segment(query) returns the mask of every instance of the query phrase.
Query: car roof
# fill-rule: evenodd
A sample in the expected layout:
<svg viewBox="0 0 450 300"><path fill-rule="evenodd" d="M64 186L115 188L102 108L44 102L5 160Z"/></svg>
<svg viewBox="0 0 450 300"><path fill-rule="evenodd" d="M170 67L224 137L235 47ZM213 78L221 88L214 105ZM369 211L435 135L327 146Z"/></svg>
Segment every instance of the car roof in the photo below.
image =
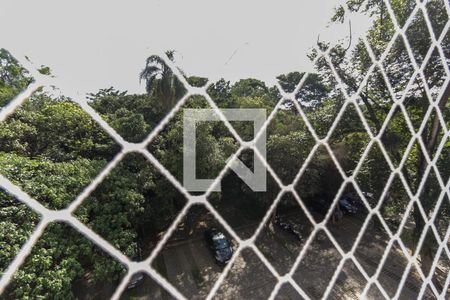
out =
<svg viewBox="0 0 450 300"><path fill-rule="evenodd" d="M220 232L216 232L218 233L214 233L214 235L212 237L213 240L216 240L225 239L225 235L222 233Z"/></svg>

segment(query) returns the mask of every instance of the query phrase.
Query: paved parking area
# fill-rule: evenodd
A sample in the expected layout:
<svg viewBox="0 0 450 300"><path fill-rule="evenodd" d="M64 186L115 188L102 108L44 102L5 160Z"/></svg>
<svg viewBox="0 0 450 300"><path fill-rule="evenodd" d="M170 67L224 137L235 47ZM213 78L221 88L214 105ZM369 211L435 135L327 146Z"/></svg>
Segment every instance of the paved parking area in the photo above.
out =
<svg viewBox="0 0 450 300"><path fill-rule="evenodd" d="M154 265L163 276L174 285L189 299L204 299L207 295L222 271L222 267L217 265L202 235L197 234L185 241L179 241L166 246L158 257ZM275 280L255 254L251 250L247 250L237 259L225 281L217 292L216 299L262 299L268 297L275 284ZM340 259L338 252L326 238L320 236L315 239L295 273L294 278L311 298L320 298L327 286L329 280L333 274ZM256 245L261 248L270 247L270 252L262 251L266 256L282 274L288 271L305 242L299 241L275 226L274 238L260 238ZM366 232L357 249L356 256L365 270L370 274L374 272L386 244L385 237L373 228ZM346 263L338 278L330 296L331 299L354 299L367 283L353 263ZM380 276L380 281L389 294L394 293L397 287L404 269L401 254L397 249L393 249ZM170 295L162 291L150 278L131 293L133 299L171 299ZM362 220L351 216L346 216L332 231L336 238L345 243L345 237L352 231L358 231L362 225ZM400 299L414 299L418 291L417 287L420 283L417 274L412 273L408 278L402 292ZM280 292L283 299L294 299L295 292L291 287L287 287ZM377 299L381 296L374 286L368 295L369 299Z"/></svg>

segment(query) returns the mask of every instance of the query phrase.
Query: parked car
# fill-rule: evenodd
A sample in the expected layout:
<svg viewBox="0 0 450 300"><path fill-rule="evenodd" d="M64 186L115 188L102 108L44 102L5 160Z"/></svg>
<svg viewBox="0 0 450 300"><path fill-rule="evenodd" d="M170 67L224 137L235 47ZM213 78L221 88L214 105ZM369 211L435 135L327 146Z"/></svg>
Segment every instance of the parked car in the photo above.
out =
<svg viewBox="0 0 450 300"><path fill-rule="evenodd" d="M297 224L293 224L292 222L284 220L283 218L277 215L276 217L275 215L275 224L276 224L282 229L294 235L297 239L297 240L302 241L303 239L299 226Z"/></svg>
<svg viewBox="0 0 450 300"><path fill-rule="evenodd" d="M143 273L141 272L137 272L139 273L135 273L131 278L128 284L127 289L131 289L136 287L143 283L145 277Z"/></svg>
<svg viewBox="0 0 450 300"><path fill-rule="evenodd" d="M207 230L206 229L205 233L205 238L207 243L209 247L213 253L215 259L218 264L223 265L227 264L231 258L233 254L233 250L230 242L222 232L215 228L211 228Z"/></svg>
<svg viewBox="0 0 450 300"><path fill-rule="evenodd" d="M343 196L343 197L339 199L339 206L341 210L344 214L353 215L354 215L358 212L358 208L355 202L351 197L347 196Z"/></svg>

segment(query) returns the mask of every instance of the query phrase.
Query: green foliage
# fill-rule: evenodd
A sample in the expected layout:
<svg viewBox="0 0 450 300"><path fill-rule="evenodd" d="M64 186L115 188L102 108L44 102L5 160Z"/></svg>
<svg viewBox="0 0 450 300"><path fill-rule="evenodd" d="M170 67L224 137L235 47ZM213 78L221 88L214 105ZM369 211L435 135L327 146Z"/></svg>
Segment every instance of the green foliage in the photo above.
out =
<svg viewBox="0 0 450 300"><path fill-rule="evenodd" d="M131 258L140 259L138 249L142 249L147 256L151 249L146 248L148 244L156 244L160 233L169 226L186 200L142 155L133 153L126 156L120 163L84 202L76 211L77 217Z"/></svg>
<svg viewBox="0 0 450 300"><path fill-rule="evenodd" d="M32 159L12 153L8 153L0 152L0 173L19 186L25 191L46 206L53 209L61 209L67 206L98 173L105 164L105 160L91 160L83 158L67 162L52 162L48 160L36 159Z"/></svg>
<svg viewBox="0 0 450 300"><path fill-rule="evenodd" d="M314 141L299 115L288 109L284 109L279 111L276 116L272 121L268 128L267 147L267 158L269 163L279 176L283 183L288 184L292 182L296 174L305 160L314 144Z"/></svg>
<svg viewBox="0 0 450 300"><path fill-rule="evenodd" d="M81 157L92 159L110 159L117 152L117 148L111 139L92 118L77 105L69 100L64 98L54 99L45 94L36 94L30 99L5 122L0 124L0 151L11 152L32 158L39 157L58 162L71 160Z"/></svg>
<svg viewBox="0 0 450 300"><path fill-rule="evenodd" d="M291 72L291 73L279 75L277 78L281 86L285 91L290 93L293 92L300 81L303 77L305 73L295 72Z"/></svg>
<svg viewBox="0 0 450 300"><path fill-rule="evenodd" d="M40 66L42 67L38 69L38 72L44 75L51 75L51 71L50 67L46 66Z"/></svg>
<svg viewBox="0 0 450 300"><path fill-rule="evenodd" d="M237 150L237 143L225 127L222 122L200 122L196 129L196 151L204 155L197 155L197 174L198 178L213 178L218 174L225 164L227 159ZM157 137L152 142L149 146L150 150L167 169L181 182L183 178L183 113L181 109L174 117L171 121ZM182 108L210 108L205 99L200 96L192 96Z"/></svg>
<svg viewBox="0 0 450 300"><path fill-rule="evenodd" d="M116 91L113 87L106 89L102 89L95 94L89 94L90 104L122 137L131 142L141 142L146 136L168 112L169 108L155 96L143 95L130 95L125 92Z"/></svg>
<svg viewBox="0 0 450 300"><path fill-rule="evenodd" d="M74 291L72 288L74 282L82 278L85 274L90 273L89 285L93 285L100 280L104 282L111 282L119 280L124 273L124 268L105 254L84 237L73 229L65 225L57 223L52 223L48 227L23 265L14 276L13 280L5 292L7 297L23 299L75 299Z"/></svg>
<svg viewBox="0 0 450 300"><path fill-rule="evenodd" d="M55 209L65 208L99 172L118 150L113 142L83 110L68 99L62 98L55 99L46 94L39 93L34 95L11 116L0 125L0 173L48 208ZM9 287L7 292L8 298L38 298L69 299L74 297L72 293L72 284L87 272L91 272L93 281L104 281L109 278L116 278L117 268L103 259L92 251L92 247L75 240L70 246L63 243L71 241L67 231L50 229L51 233L47 233L42 237L32 255L14 277L14 281ZM2 193L0 197L0 230L3 234L0 240L2 251L0 262L3 271L33 230L38 217L22 204L12 201L12 198ZM87 264L85 255L96 262Z"/></svg>
<svg viewBox="0 0 450 300"><path fill-rule="evenodd" d="M19 202L11 196L0 190L0 247L3 251L0 251L0 276L7 267L14 257L19 251L21 246L25 243L27 239L32 232L38 219L39 219L37 214L32 212L30 208L26 207L26 205Z"/></svg>
<svg viewBox="0 0 450 300"><path fill-rule="evenodd" d="M203 87L208 81L208 79L203 77L193 76L191 76L186 78L187 82L192 86L197 87Z"/></svg>
<svg viewBox="0 0 450 300"><path fill-rule="evenodd" d="M0 108L9 103L12 99L29 85L33 80L28 74L28 73L8 51L0 47Z"/></svg>
<svg viewBox="0 0 450 300"><path fill-rule="evenodd" d="M220 79L220 80L214 83L208 88L208 92L211 97L212 97L219 107L222 107L222 104L229 98L231 86L230 88L230 82L223 79Z"/></svg>

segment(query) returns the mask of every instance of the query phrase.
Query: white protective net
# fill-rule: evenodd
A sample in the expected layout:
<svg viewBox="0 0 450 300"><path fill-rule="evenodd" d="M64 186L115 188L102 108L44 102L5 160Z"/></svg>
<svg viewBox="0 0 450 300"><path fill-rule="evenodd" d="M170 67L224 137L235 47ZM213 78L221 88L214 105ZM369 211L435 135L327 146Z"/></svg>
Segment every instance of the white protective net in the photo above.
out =
<svg viewBox="0 0 450 300"><path fill-rule="evenodd" d="M285 184L257 150L253 142L244 142L207 91L207 87L192 87L173 62L165 55L160 56L186 88L187 92L142 143L129 143L122 137L89 105L87 100L77 95L68 95L106 131L121 147L121 151L106 166L101 172L66 209L58 210L49 209L28 195L4 176L0 175L0 186L43 217L28 240L3 274L0 281L0 292L4 291L31 251L33 247L51 222L59 221L67 223L127 267L127 273L113 294L112 299L120 299L134 273L145 272L174 297L184 299L188 297L157 271L152 264L192 206L200 204L207 208L237 243L237 247L231 260L224 268L213 285L206 298L211 300L218 293L238 257L250 248L276 279L276 283L269 297L274 300L289 283L303 299L315 298L294 278L319 234L329 240L338 253L339 259L323 294L318 296L325 299L330 297L342 271L349 263L362 277L364 282L362 290L355 295L365 300L373 290L378 290L380 297L388 299L400 297L404 286L408 284L408 276L413 268L420 277L421 285L415 287L418 299L430 296L443 299L449 297L450 274L446 274L445 284L438 289L433 280L441 256L450 257L448 243L450 232L447 227L443 238L436 227L439 209L434 209L430 215L423 209L420 197L430 173L434 173L441 190L435 206L439 208L450 195L450 182L445 182L437 165L440 154L450 136L450 131L443 125L443 135L434 155L430 156L421 137L423 128L434 112L442 125L445 121L439 99L446 97L450 79L448 59L442 45L450 26L450 4L444 0L446 23L439 36L430 33L430 44L422 59L418 60L415 55L408 31L416 15L422 13L429 32L433 32L433 16L429 16L428 2L417 0L405 20L398 22L395 9L389 1L385 0L386 17L392 20L394 32L385 48L375 54L369 37L363 37L362 41L371 62L356 91L349 92L348 84L333 60L331 52L333 48L317 47L315 61L325 63L329 69L345 100L327 135L323 139L318 135L296 97L307 80L309 74L304 75L293 91L286 92L281 85L276 85L282 97L265 122L266 128L287 100L292 101L313 137L315 144L292 183ZM243 239L207 199L212 191L212 186L203 196L195 196L186 191L184 187L148 149L148 145L165 127L193 94L203 96L220 117L232 135L241 145L234 158L246 149L251 149L262 161L280 189L254 234L249 239ZM75 210L80 206L127 154L133 152L139 152L147 158L188 201L146 260L136 263L74 216ZM319 147L325 147L343 179L330 207L336 206L347 184L351 183L364 204L366 216L350 247L343 247L327 225L333 216L333 210L329 209L323 220L318 221L306 207L295 187ZM302 249L287 273L282 275L255 243L285 193L292 193L313 227ZM396 232L392 230L381 212L383 200L374 205L370 203L355 176L362 167L372 148L377 144L380 148L391 173L379 199L384 199L392 182L398 179L402 182L410 200ZM408 93L398 93L389 78L390 66L387 62L391 49L400 39L404 44L412 70L405 92L414 86L416 77L427 83L426 69L431 58L438 57L445 71L442 85L438 87L425 86L429 107L422 120L419 131L415 130L404 102ZM370 139L353 173L349 174L344 170L329 143L333 133L349 105L355 108ZM393 102L378 132L374 134L359 103L359 97L374 72L381 74ZM408 223L408 217L414 206L418 208L424 221L424 227L416 247L420 249L428 233L432 234L438 244L429 272L424 272L419 262L420 251L411 252L401 237L402 230ZM355 252L375 216L387 234L386 248L370 275ZM399 110L404 114L406 125L412 136L399 163L393 162L381 139L391 120ZM0 111L0 123L12 114L34 93L42 86L58 86L57 78L52 78L33 71L33 66L25 60L19 62L30 71L36 81ZM411 189L402 171L408 156L417 141L424 154L427 164L416 192ZM395 293L388 292L385 285L380 280L381 274L389 271L384 267L388 262L391 251L398 251L405 259L404 273L398 274L399 280ZM230 164L231 159L214 182L219 183ZM350 7L344 4L342 8L345 13L349 13Z"/></svg>

